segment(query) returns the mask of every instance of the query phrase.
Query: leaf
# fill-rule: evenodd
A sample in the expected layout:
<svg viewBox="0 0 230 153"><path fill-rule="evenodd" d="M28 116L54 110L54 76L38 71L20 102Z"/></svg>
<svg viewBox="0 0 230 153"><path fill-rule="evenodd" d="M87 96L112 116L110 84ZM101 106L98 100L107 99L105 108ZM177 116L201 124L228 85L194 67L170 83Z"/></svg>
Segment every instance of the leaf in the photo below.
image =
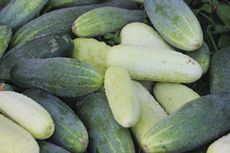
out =
<svg viewBox="0 0 230 153"><path fill-rule="evenodd" d="M226 25L230 26L230 6L226 4L221 4L217 6L217 12L216 12L221 21Z"/></svg>

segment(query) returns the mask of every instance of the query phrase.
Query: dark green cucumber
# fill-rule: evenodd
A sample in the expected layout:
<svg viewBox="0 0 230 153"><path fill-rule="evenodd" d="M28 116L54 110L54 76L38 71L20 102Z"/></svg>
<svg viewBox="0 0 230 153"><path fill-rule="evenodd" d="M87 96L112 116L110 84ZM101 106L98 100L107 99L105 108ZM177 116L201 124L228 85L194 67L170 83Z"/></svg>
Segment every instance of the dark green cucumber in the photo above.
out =
<svg viewBox="0 0 230 153"><path fill-rule="evenodd" d="M53 143L57 144L62 147L71 152L83 152L86 150L88 143L88 134L85 127L82 122L78 117L71 109L70 107L63 102L58 98L44 91L37 89L29 89L22 93L31 98L37 102L42 106L50 113L53 120L54 120L55 126L55 131L51 138L50 139Z"/></svg>
<svg viewBox="0 0 230 153"><path fill-rule="evenodd" d="M194 149L205 144L213 141L230 130L230 93L221 93L214 95L208 95L192 101L186 104L181 108L160 122L145 134L145 143L147 147L143 148L146 152L157 153L180 153Z"/></svg>
<svg viewBox="0 0 230 153"><path fill-rule="evenodd" d="M0 82L0 91L14 91L13 87L12 86L7 84L3 82Z"/></svg>
<svg viewBox="0 0 230 153"><path fill-rule="evenodd" d="M210 89L212 94L222 92L230 92L230 47L228 48L226 48L219 51L213 56L211 60L210 75Z"/></svg>
<svg viewBox="0 0 230 153"><path fill-rule="evenodd" d="M0 15L0 23L2 24L9 25L11 28L16 29L25 24L34 17L38 14L43 7L48 1L49 0L12 0L8 5L1 10Z"/></svg>
<svg viewBox="0 0 230 153"><path fill-rule="evenodd" d="M49 142L44 141L40 141L38 142L40 149L40 153L71 153L69 152L63 148L54 144L53 144Z"/></svg>
<svg viewBox="0 0 230 153"><path fill-rule="evenodd" d="M128 129L126 129L120 126L115 120L109 107L107 99L104 93L97 93L88 96L84 98L81 102L79 109L79 113L80 117L85 124L89 133L90 141L89 148L91 153L97 152L98 153L135 153L133 142L130 134Z"/></svg>
<svg viewBox="0 0 230 153"><path fill-rule="evenodd" d="M65 97L74 97L83 96L88 94L97 90L102 86L103 82L103 77L95 68L90 65L78 61L74 59L68 58L59 58L55 58L39 59L27 59L20 62L16 64L10 72L12 81L21 87L26 88L30 88L34 87L39 88L58 96Z"/></svg>
<svg viewBox="0 0 230 153"><path fill-rule="evenodd" d="M73 43L71 39L68 35L60 34L51 34L47 35L44 35L40 37L34 39L24 44L18 46L12 49L5 54L0 60L0 79L6 80L10 80L10 78L9 73L13 66L17 63L25 58L47 58L51 57L68 56L70 55L73 48Z"/></svg>
<svg viewBox="0 0 230 153"><path fill-rule="evenodd" d="M12 36L12 31L10 27L4 25L0 25L0 58L1 58L6 49L7 48Z"/></svg>

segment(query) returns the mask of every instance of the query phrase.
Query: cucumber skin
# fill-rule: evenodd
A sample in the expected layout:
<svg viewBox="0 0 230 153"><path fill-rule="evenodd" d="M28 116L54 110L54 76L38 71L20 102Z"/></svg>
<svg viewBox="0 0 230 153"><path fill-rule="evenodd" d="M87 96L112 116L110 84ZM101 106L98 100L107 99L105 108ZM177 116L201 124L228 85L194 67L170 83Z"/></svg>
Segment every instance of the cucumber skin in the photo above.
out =
<svg viewBox="0 0 230 153"><path fill-rule="evenodd" d="M72 50L74 46L70 36L62 34L47 34L49 35L44 35L36 38L24 44L18 46L8 51L0 60L0 79L5 80L10 80L10 71L16 63L20 62L21 61L26 58L46 58L53 57L66 56L70 56Z"/></svg>
<svg viewBox="0 0 230 153"><path fill-rule="evenodd" d="M63 97L74 97L83 96L88 94L97 90L102 86L103 82L103 78L99 72L89 65L70 58L49 58L45 59L27 59L22 61L15 65L11 71L11 77L12 81L21 87L26 88L31 88L36 87L44 90L55 95Z"/></svg>
<svg viewBox="0 0 230 153"><path fill-rule="evenodd" d="M71 109L70 107L63 102L58 98L44 91L37 89L31 89L24 91L23 94L31 98L41 105L42 106L50 113L52 118L53 118L55 125L55 131L53 135L51 136L50 141L72 152L83 152L86 150L88 143L88 134L85 127L82 122L78 117Z"/></svg>
<svg viewBox="0 0 230 153"><path fill-rule="evenodd" d="M140 21L144 21L144 12L140 10L130 10L113 7L101 7L103 8L98 8L90 11L77 18L77 19L74 23L72 29L73 33L80 37L91 37L96 36L103 35L110 32L114 32L120 29L127 24L131 22Z"/></svg>
<svg viewBox="0 0 230 153"><path fill-rule="evenodd" d="M214 55L211 60L210 72L209 76L210 80L209 79L210 85L210 89L212 94L223 92L230 92L230 80L229 82L230 74L230 47L228 48L226 48L219 51L215 54Z"/></svg>
<svg viewBox="0 0 230 153"><path fill-rule="evenodd" d="M133 142L130 134L128 129L122 127L116 122L108 105L108 102L106 97L104 93L95 93L84 98L81 102L78 110L80 117L85 124L89 133L90 141L89 147L90 151L90 152L105 153L111 153L109 152L118 153L135 153Z"/></svg>
<svg viewBox="0 0 230 153"><path fill-rule="evenodd" d="M8 46L9 43L12 37L12 31L10 27L4 25L0 25L0 60L5 51Z"/></svg>
<svg viewBox="0 0 230 153"><path fill-rule="evenodd" d="M61 147L56 145L49 142L44 141L40 141L38 142L40 149L40 153L71 153L67 151Z"/></svg>
<svg viewBox="0 0 230 153"><path fill-rule="evenodd" d="M172 114L167 118L158 123L157 125L146 133L146 146L150 146L143 149L147 152L156 153L166 153L183 152L191 150L200 146L207 143L211 142L226 132L230 129L230 122L229 124L230 116L230 102L229 104L230 94L228 93L222 93L214 95L209 95L205 96L186 104L181 108L177 111Z"/></svg>
<svg viewBox="0 0 230 153"><path fill-rule="evenodd" d="M49 0L13 0L1 10L0 15L0 23L5 25L9 25L12 29L17 29L21 26L25 24L34 17L38 14L43 7L48 1Z"/></svg>

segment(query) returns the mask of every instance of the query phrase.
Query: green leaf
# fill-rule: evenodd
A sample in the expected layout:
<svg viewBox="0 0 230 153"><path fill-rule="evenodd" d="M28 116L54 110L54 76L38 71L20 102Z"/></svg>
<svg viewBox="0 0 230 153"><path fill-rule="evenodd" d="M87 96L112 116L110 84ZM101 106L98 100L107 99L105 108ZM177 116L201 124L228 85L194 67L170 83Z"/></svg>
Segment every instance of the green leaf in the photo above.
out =
<svg viewBox="0 0 230 153"><path fill-rule="evenodd" d="M226 25L229 25L230 27L230 6L226 4L221 4L217 6L217 12L216 12L221 21Z"/></svg>

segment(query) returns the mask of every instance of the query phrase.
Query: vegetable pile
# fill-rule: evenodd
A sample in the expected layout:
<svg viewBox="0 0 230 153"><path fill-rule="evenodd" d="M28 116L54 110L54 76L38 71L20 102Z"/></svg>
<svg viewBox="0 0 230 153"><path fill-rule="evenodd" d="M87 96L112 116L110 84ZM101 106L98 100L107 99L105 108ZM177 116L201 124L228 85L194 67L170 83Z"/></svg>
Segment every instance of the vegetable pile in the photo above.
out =
<svg viewBox="0 0 230 153"><path fill-rule="evenodd" d="M109 0L1 0L0 5L0 153L230 153L230 26L230 1L204 0Z"/></svg>

